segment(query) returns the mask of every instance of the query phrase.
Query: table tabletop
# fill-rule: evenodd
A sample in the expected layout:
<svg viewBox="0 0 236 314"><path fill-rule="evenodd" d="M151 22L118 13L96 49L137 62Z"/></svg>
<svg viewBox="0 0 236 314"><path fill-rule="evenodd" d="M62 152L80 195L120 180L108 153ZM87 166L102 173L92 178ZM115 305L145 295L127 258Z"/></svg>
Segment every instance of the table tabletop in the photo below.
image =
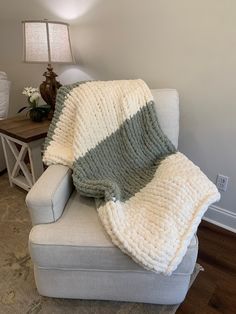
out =
<svg viewBox="0 0 236 314"><path fill-rule="evenodd" d="M21 141L27 143L46 137L49 126L51 122L50 120L45 120L41 122L34 122L24 115L25 116L21 115L14 117L3 120L0 120L0 133L8 135Z"/></svg>

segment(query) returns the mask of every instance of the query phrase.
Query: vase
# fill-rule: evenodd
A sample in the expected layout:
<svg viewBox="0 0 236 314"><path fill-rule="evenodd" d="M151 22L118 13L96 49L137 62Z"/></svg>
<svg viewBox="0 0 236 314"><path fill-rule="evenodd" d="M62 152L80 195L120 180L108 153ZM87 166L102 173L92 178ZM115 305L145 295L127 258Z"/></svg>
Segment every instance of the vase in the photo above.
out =
<svg viewBox="0 0 236 314"><path fill-rule="evenodd" d="M38 108L34 108L32 109L31 109L29 113L30 119L34 122L42 122L43 118L43 113L39 110L36 109Z"/></svg>

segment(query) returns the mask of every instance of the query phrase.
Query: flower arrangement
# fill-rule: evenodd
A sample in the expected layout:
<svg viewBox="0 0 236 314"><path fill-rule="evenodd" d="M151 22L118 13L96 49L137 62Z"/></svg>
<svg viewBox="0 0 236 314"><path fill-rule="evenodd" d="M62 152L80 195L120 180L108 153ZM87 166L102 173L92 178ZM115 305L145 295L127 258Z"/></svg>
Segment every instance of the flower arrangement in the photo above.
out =
<svg viewBox="0 0 236 314"><path fill-rule="evenodd" d="M40 96L39 89L37 88L29 87L25 87L23 90L22 94L26 96L27 96L29 104L35 104L33 105L37 106Z"/></svg>
<svg viewBox="0 0 236 314"><path fill-rule="evenodd" d="M25 87L23 90L22 94L26 96L27 96L28 104L28 106L25 106L21 108L18 112L19 113L25 110L29 113L29 115L32 121L39 122L40 122L44 119L43 118L47 117L49 112L50 112L50 106L46 104L42 105L39 105L39 101L41 97L38 88L30 87Z"/></svg>

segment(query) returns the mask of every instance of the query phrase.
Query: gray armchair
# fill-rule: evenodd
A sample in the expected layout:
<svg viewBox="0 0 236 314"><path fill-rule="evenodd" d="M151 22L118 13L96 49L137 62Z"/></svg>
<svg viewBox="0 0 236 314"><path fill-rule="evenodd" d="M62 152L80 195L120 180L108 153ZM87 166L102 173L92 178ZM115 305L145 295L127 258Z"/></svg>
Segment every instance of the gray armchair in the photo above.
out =
<svg viewBox="0 0 236 314"><path fill-rule="evenodd" d="M82 197L74 190L71 175L71 169L61 165L53 165L46 170L27 195L26 201L29 208L33 226L29 236L29 247L34 266L35 279L38 291L42 295L51 297L89 299L114 300L163 304L176 304L182 302L187 292L191 275L194 269L198 250L198 242L196 236L192 240L186 254L181 263L171 276L164 276L144 269L113 245L99 220L93 199ZM163 90L152 90L156 104L160 124L166 134L177 147L178 141L179 119L179 104L178 95L175 90L161 89Z"/></svg>
<svg viewBox="0 0 236 314"><path fill-rule="evenodd" d="M9 105L10 84L10 81L7 80L7 76L6 73L0 71L0 120L2 120L6 119L8 115ZM1 139L0 142L0 172L6 169L6 165L4 156L2 144Z"/></svg>

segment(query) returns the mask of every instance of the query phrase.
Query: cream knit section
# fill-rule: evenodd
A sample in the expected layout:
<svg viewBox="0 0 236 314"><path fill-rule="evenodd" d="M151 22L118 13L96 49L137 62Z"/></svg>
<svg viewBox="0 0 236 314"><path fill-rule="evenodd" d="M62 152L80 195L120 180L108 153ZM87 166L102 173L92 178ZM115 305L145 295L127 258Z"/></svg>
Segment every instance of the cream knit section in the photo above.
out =
<svg viewBox="0 0 236 314"><path fill-rule="evenodd" d="M154 99L147 85L141 80L121 80L119 81L94 81L85 83L73 89L65 100L65 105L58 121L54 132L53 139L45 151L44 160L47 164L60 163L71 166L74 160L85 155L90 149L95 147L100 142L117 130L121 125L125 121L134 115L151 100Z"/></svg>
<svg viewBox="0 0 236 314"><path fill-rule="evenodd" d="M212 202L219 200L220 195L215 186L187 157L180 153L176 153L163 160L157 169L154 178L145 187L124 203L111 201L99 207L98 212L101 220L112 240L120 249L129 255L137 262L147 269L164 274L169 275L175 270L185 254L188 246L197 228L204 213Z"/></svg>
<svg viewBox="0 0 236 314"><path fill-rule="evenodd" d="M73 148L74 130L75 126L75 117L77 106L75 96L72 91L72 94L68 94L65 100L65 105L58 121L53 135L53 139L48 146L44 153L43 160L47 165L54 164L62 164L71 167L73 163L74 159Z"/></svg>

